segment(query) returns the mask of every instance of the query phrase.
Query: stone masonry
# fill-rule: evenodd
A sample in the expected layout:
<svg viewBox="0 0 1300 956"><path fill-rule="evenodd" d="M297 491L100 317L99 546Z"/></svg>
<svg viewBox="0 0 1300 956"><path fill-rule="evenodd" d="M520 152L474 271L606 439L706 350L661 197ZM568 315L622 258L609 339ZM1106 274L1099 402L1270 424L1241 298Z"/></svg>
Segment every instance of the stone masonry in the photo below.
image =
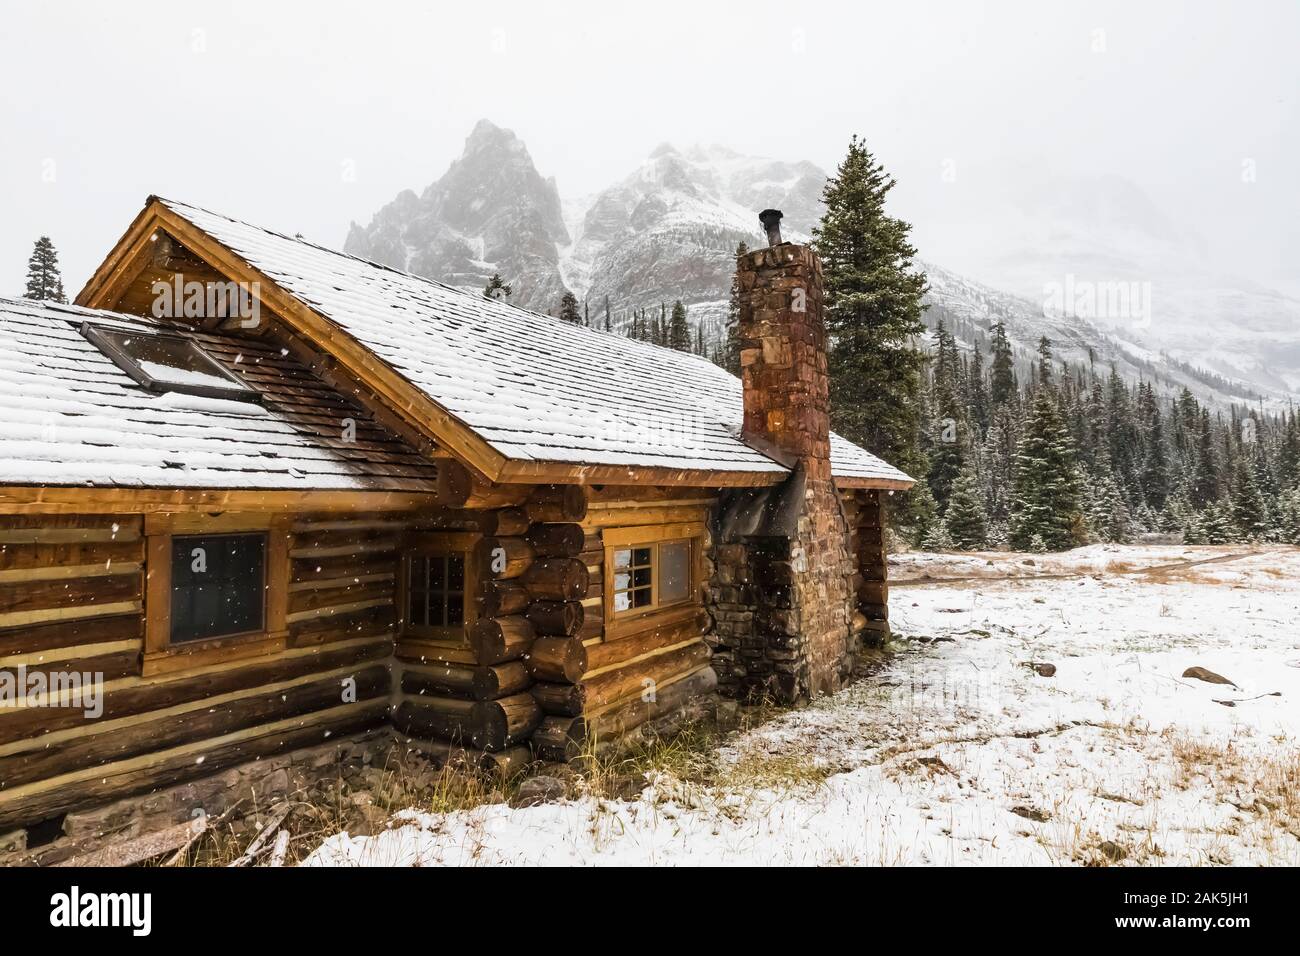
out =
<svg viewBox="0 0 1300 956"><path fill-rule="evenodd" d="M741 298L739 326L744 397L744 436L749 443L796 469L784 487L748 503L759 514L745 530L718 539L710 598L715 621L715 665L722 691L749 698L766 696L787 704L837 690L850 674L855 650L853 576L854 564L848 524L830 473L829 388L822 307L821 263L808 247L785 243L739 257L736 271Z"/></svg>

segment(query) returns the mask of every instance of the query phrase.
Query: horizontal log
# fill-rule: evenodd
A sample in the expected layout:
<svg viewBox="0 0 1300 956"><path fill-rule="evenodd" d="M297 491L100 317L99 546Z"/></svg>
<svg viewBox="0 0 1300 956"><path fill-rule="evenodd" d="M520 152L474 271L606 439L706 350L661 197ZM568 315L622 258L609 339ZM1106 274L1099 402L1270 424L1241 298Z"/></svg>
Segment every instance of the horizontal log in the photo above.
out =
<svg viewBox="0 0 1300 956"><path fill-rule="evenodd" d="M189 744L107 765L86 768L67 775L18 788L0 790L0 827L14 827L46 819L70 810L152 791L276 753L312 746L378 726L385 722L389 704L386 698L345 705L315 714L309 719L297 717L233 733L212 740Z"/></svg>
<svg viewBox="0 0 1300 956"><path fill-rule="evenodd" d="M480 617L503 617L523 613L528 607L533 598L526 588L520 583L509 581L487 581L483 585L479 603Z"/></svg>
<svg viewBox="0 0 1300 956"><path fill-rule="evenodd" d="M526 540L520 537L507 537L485 536L479 542L476 548L475 559L477 566L484 578L491 580L508 580L518 578L526 572L534 562L536 555Z"/></svg>
<svg viewBox="0 0 1300 956"><path fill-rule="evenodd" d="M578 633L585 621L585 610L580 602L535 601L528 606L526 615L538 634L554 636L572 636Z"/></svg>
<svg viewBox="0 0 1300 956"><path fill-rule="evenodd" d="M527 689L533 681L526 666L521 660L497 665L472 666L452 664L442 664L418 666L406 665L403 669L400 687L403 693L414 695L450 696L471 700L489 700L512 695Z"/></svg>
<svg viewBox="0 0 1300 956"><path fill-rule="evenodd" d="M539 557L575 557L582 553L586 537L586 533L580 524L572 523L531 524L525 538Z"/></svg>
<svg viewBox="0 0 1300 956"><path fill-rule="evenodd" d="M581 755L586 739L586 725L583 717L547 716L542 719L532 735L530 742L536 754L543 759L565 762Z"/></svg>
<svg viewBox="0 0 1300 956"><path fill-rule="evenodd" d="M573 683L578 682L587 669L588 658L585 646L575 638L557 637L540 637L534 641L528 653L527 662L530 674L538 680Z"/></svg>
<svg viewBox="0 0 1300 956"><path fill-rule="evenodd" d="M83 645L142 639L142 618L138 615L124 615L115 617L57 622L5 631L0 631L0 657L56 650Z"/></svg>
<svg viewBox="0 0 1300 956"><path fill-rule="evenodd" d="M586 680L589 708L598 709L620 702L625 698L637 693L654 694L659 683L708 663L711 654L707 645L701 640L665 653L638 660Z"/></svg>
<svg viewBox="0 0 1300 956"><path fill-rule="evenodd" d="M533 684L528 691L538 703L544 713L551 715L570 716L580 716L583 712L587 697L584 685L567 683L540 682Z"/></svg>
<svg viewBox="0 0 1300 956"><path fill-rule="evenodd" d="M522 693L497 700L472 702L433 697L405 698L396 711L394 722L400 732L413 737L432 737L482 750L501 750L527 738L542 719L541 709L529 693Z"/></svg>
<svg viewBox="0 0 1300 956"><path fill-rule="evenodd" d="M245 697L219 707L189 712L183 720L161 718L99 733L93 733L53 745L0 758L0 776L8 789L38 780L52 778L81 768L105 765L136 756L217 737L256 725L311 713L344 704L342 683L334 678L322 682L307 684L272 693ZM389 694L389 676L387 666L379 665L355 674L355 700L361 701Z"/></svg>
<svg viewBox="0 0 1300 956"><path fill-rule="evenodd" d="M79 544L35 545L0 545L0 581L4 582L35 579L31 575L51 577L68 568L94 565L106 573L116 573L120 570L138 574L144 555L143 540L136 541Z"/></svg>
<svg viewBox="0 0 1300 956"><path fill-rule="evenodd" d="M589 678L594 673L661 649L696 639L707 633L710 623L709 613L702 608L695 608L681 614L666 615L651 627L627 636L613 635L602 643L589 648Z"/></svg>
<svg viewBox="0 0 1300 956"><path fill-rule="evenodd" d="M477 662L482 665L491 665L521 658L528 652L536 636L532 626L524 616L511 616L500 618L487 618L478 620L470 630L470 643Z"/></svg>
<svg viewBox="0 0 1300 956"><path fill-rule="evenodd" d="M142 575L138 573L127 575L9 583L0 584L0 615L48 609L108 604L141 599L143 584Z"/></svg>
<svg viewBox="0 0 1300 956"><path fill-rule="evenodd" d="M485 512L480 520L480 527L484 534L495 536L522 536L528 531L530 523L526 511L522 508L503 508L492 511Z"/></svg>
<svg viewBox="0 0 1300 956"><path fill-rule="evenodd" d="M522 578L522 582L534 599L561 601L580 600L585 597L589 584L589 576L586 566L579 560L568 558L551 558L536 560Z"/></svg>
<svg viewBox="0 0 1300 956"><path fill-rule="evenodd" d="M530 522L580 522L586 517L588 506L587 492L583 487L574 485L539 487L529 499L526 509Z"/></svg>
<svg viewBox="0 0 1300 956"><path fill-rule="evenodd" d="M646 722L679 710L688 704L692 699L713 693L717 686L717 676L712 667L705 666L659 689L651 696L639 695L594 717L588 718L590 737L598 742L611 742Z"/></svg>
<svg viewBox="0 0 1300 956"><path fill-rule="evenodd" d="M392 642L377 640L354 646L328 647L322 650L255 659L244 666L235 666L197 675L155 680L128 679L123 686L105 685L103 699L104 712L98 720L90 719L79 709L21 708L16 709L0 708L0 745L84 726L90 730L106 721L129 717L227 694L291 680L315 673L386 658L392 653Z"/></svg>

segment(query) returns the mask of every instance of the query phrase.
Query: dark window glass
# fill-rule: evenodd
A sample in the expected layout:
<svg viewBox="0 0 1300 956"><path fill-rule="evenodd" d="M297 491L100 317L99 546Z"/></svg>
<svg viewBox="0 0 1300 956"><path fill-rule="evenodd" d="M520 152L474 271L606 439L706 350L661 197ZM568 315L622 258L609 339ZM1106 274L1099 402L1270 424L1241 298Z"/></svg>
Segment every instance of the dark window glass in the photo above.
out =
<svg viewBox="0 0 1300 956"><path fill-rule="evenodd" d="M176 643L260 631L264 628L266 534L237 534L233 535L176 536L172 543L171 642Z"/></svg>
<svg viewBox="0 0 1300 956"><path fill-rule="evenodd" d="M459 627L465 623L464 605L465 555L455 555L411 556L409 562L407 622L413 626L434 628Z"/></svg>

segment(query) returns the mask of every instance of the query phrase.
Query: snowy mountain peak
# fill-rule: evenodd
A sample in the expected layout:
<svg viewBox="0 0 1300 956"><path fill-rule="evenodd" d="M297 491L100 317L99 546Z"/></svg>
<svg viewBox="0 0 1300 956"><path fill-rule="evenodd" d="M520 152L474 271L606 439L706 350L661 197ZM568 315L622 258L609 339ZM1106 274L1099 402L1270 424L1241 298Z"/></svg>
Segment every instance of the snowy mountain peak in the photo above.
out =
<svg viewBox="0 0 1300 956"><path fill-rule="evenodd" d="M515 286L515 303L543 311L557 304L564 290L558 265L558 249L570 242L555 181L540 176L523 142L511 131L481 119L467 138L462 155L452 163L445 174L418 196L407 190L378 212L366 228L353 224L343 248L346 252L465 288L482 289L492 274L499 273Z"/></svg>

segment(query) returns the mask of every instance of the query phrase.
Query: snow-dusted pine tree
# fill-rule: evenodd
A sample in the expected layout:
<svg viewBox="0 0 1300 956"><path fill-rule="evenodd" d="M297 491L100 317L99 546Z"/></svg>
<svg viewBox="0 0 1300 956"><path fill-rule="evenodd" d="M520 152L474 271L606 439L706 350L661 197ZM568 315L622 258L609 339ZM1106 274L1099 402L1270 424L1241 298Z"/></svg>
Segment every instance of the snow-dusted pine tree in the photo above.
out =
<svg viewBox="0 0 1300 956"><path fill-rule="evenodd" d="M988 524L984 498L979 478L973 468L968 465L954 483L945 518L946 529L954 547L963 550L981 550L987 546Z"/></svg>
<svg viewBox="0 0 1300 956"><path fill-rule="evenodd" d="M67 303L58 262L57 252L49 236L41 236L35 243L33 252L29 260L24 298L62 303Z"/></svg>
<svg viewBox="0 0 1300 956"><path fill-rule="evenodd" d="M676 350L686 352L692 351L692 339L690 330L687 320L687 311L680 299L673 303L669 325L668 338L668 346Z"/></svg>
<svg viewBox="0 0 1300 956"><path fill-rule="evenodd" d="M505 283L499 273L494 273L486 285L483 293L486 298L495 300L508 299L512 293L512 289L510 285Z"/></svg>
<svg viewBox="0 0 1300 956"><path fill-rule="evenodd" d="M1080 502L1080 479L1074 443L1065 425L1051 391L1040 386L1033 401L1015 457L1011 522L1009 539L1013 549L1029 549L1037 537L1047 550L1063 550L1081 543L1082 517Z"/></svg>
<svg viewBox="0 0 1300 956"><path fill-rule="evenodd" d="M830 339L829 355L833 425L837 431L913 475L924 475L927 466L919 449L921 373L926 357L914 345L924 330L921 320L926 276L914 268L909 224L886 213L885 200L895 182L855 135L845 158L823 190L826 213L814 231L814 246L824 265L826 326Z"/></svg>
<svg viewBox="0 0 1300 956"><path fill-rule="evenodd" d="M564 321L579 325L583 324L583 318L579 311L577 299L572 292L566 291L561 298L559 317Z"/></svg>

